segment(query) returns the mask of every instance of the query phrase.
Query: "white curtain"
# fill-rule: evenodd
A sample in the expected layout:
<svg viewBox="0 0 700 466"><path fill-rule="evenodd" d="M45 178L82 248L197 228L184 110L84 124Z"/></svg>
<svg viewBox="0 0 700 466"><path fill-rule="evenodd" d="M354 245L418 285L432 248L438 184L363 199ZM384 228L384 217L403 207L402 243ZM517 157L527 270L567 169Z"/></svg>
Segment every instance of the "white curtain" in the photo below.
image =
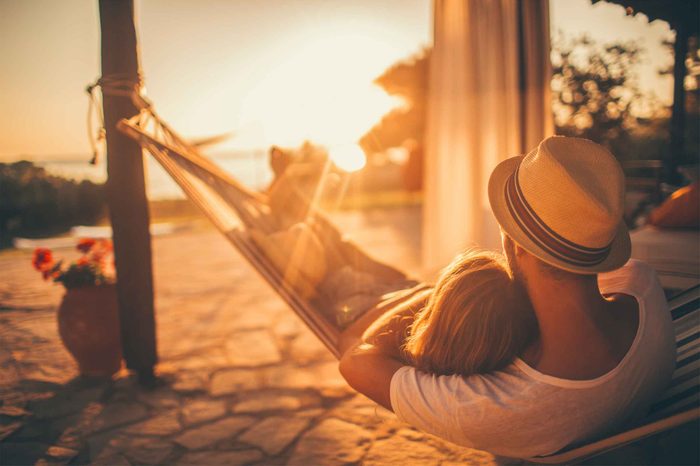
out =
<svg viewBox="0 0 700 466"><path fill-rule="evenodd" d="M498 162L508 157L524 153L553 132L550 102L550 82L548 0L434 0L434 45L430 65L429 93L425 155L425 196L423 214L423 266L429 274L448 263L460 251L471 246L500 249L500 237L497 225L490 211L487 195L487 185L490 173Z"/></svg>

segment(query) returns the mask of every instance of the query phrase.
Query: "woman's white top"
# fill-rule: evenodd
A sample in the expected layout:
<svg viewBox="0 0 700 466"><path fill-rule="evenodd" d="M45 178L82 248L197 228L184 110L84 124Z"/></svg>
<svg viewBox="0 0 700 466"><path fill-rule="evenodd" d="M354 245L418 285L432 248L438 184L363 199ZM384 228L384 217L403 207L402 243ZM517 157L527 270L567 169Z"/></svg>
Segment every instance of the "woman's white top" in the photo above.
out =
<svg viewBox="0 0 700 466"><path fill-rule="evenodd" d="M518 359L502 370L484 375L460 376L435 376L407 366L400 369L393 376L390 387L391 405L399 419L422 430L460 445L485 450L501 456L523 458L551 454L571 444L602 436L643 415L669 383L675 366L676 352L671 317L663 291L653 270L643 262L630 260L623 268L599 275L599 287L602 294L621 293L636 297L639 309L639 321L637 333L627 354L613 370L593 380L569 380L545 375Z"/></svg>

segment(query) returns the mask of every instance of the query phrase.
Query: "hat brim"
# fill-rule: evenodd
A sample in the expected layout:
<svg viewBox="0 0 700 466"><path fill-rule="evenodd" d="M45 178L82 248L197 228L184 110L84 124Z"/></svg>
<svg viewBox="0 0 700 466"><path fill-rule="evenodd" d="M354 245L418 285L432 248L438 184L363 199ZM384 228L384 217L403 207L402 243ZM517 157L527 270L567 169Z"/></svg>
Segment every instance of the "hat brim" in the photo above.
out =
<svg viewBox="0 0 700 466"><path fill-rule="evenodd" d="M625 224L621 221L611 246L610 253L603 262L589 267L579 266L568 263L548 253L529 238L512 217L506 204L505 195L505 185L508 179L515 171L525 156L517 156L502 161L493 171L489 180L488 190L489 200L493 213L502 229L514 242L539 259L558 268L580 274L595 274L618 269L628 261L631 253L631 243L629 233Z"/></svg>

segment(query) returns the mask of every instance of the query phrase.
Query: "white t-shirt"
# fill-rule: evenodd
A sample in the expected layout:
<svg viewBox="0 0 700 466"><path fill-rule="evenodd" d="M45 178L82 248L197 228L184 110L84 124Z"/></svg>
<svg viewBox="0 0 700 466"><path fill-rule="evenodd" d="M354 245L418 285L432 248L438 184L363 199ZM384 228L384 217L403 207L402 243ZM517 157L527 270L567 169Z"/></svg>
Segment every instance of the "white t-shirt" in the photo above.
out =
<svg viewBox="0 0 700 466"><path fill-rule="evenodd" d="M622 293L635 297L639 305L639 324L636 336L628 352L616 368L602 376L591 380L568 380L542 374L518 358L503 370L483 375L461 376L438 376L419 371L412 367L403 367L394 374L390 386L391 405L399 419L422 430L460 445L485 450L505 457L522 458L551 454L571 444L603 435L644 414L654 400L669 384L675 365L675 342L670 313L661 287L654 271L646 263L631 260L622 269L599 275L599 288L603 294Z"/></svg>

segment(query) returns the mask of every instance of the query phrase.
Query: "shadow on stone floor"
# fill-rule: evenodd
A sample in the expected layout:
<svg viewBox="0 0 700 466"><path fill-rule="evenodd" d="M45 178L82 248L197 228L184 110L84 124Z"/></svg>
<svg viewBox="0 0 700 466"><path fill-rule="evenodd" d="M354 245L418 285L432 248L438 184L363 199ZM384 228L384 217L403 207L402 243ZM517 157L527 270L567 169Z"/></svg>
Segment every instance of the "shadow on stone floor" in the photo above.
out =
<svg viewBox="0 0 700 466"><path fill-rule="evenodd" d="M79 376L64 384L24 380L14 387L16 396L3 398L4 403L0 409L0 424L3 428L4 435L0 436L0 464L7 465L49 464L94 464L104 460L105 464L113 464L114 444L124 444L123 431L129 431L132 425L148 424L149 418L153 425L142 427L140 432L133 431L135 438L141 433L149 434L172 433L181 429L179 422L174 417L170 421L159 415L162 410L170 410L179 405L179 401L174 400L170 388L173 381L171 376L161 376L154 387L141 386L134 375L112 379L83 377ZM160 463L174 452L171 444L164 450L156 439L138 439L134 442L142 448L136 451L142 455L136 461L142 463Z"/></svg>
<svg viewBox="0 0 700 466"><path fill-rule="evenodd" d="M0 281L0 296L11 309L0 314L0 464L197 464L225 464L288 465L361 463L367 465L401 464L420 465L493 464L492 456L441 442L402 424L394 415L352 391L338 373L337 363L326 349L215 230L203 229L153 239L158 316L159 372L170 377L169 383L152 391L143 390L130 376L100 382L71 378L76 372L75 365L61 344L56 331L54 310L60 300L60 289L50 287L48 294L30 266L31 253L0 254L0 269L13 271L8 280ZM387 263L417 266L417 244L412 236L415 212L393 210L373 213L367 221L360 215L347 215L345 221L358 228L342 228L353 233L353 239Z"/></svg>
<svg viewBox="0 0 700 466"><path fill-rule="evenodd" d="M81 377L77 377L64 384L22 379L14 388L16 396L5 398L0 413L0 420L5 436L0 444L0 450L3 464L35 464L43 459L48 461L69 460L78 455L82 437L89 422L99 411L105 396L113 382L104 378L100 379Z"/></svg>

